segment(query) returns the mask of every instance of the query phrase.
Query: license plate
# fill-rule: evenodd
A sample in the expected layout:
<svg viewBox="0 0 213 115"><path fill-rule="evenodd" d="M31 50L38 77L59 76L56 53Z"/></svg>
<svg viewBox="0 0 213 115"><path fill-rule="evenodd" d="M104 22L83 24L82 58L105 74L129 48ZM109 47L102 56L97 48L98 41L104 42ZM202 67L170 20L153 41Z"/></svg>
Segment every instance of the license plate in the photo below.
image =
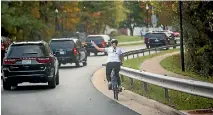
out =
<svg viewBox="0 0 213 115"><path fill-rule="evenodd" d="M31 64L31 60L22 60L22 64Z"/></svg>
<svg viewBox="0 0 213 115"><path fill-rule="evenodd" d="M60 51L60 54L65 54L65 52L64 51Z"/></svg>

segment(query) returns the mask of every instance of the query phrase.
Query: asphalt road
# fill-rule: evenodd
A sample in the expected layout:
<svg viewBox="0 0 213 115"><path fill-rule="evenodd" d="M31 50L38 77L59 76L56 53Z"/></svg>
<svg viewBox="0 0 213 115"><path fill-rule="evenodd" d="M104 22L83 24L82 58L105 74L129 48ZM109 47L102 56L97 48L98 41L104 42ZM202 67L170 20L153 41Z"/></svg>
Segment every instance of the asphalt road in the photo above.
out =
<svg viewBox="0 0 213 115"><path fill-rule="evenodd" d="M21 84L16 88L11 91L6 91L1 88L1 105L2 115L135 115L139 114L135 112L126 107L123 106L108 98L102 94L95 88L91 82L91 76L97 69L101 67L101 64L106 62L106 56L89 56L88 59L88 65L80 68L75 68L75 65L61 65L63 66L60 70L60 84L54 89L48 89L46 84L31 84L25 83ZM144 46L135 46L131 47L126 47L123 49L128 50L135 49L139 47L144 49Z"/></svg>

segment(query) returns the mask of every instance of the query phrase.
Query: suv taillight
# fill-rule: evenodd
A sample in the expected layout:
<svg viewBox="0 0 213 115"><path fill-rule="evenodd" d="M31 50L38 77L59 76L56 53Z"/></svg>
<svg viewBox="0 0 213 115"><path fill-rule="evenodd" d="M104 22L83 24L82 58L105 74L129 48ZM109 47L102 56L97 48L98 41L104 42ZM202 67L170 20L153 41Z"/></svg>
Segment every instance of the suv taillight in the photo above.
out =
<svg viewBox="0 0 213 115"><path fill-rule="evenodd" d="M73 49L74 55L78 55L77 49L75 48Z"/></svg>
<svg viewBox="0 0 213 115"><path fill-rule="evenodd" d="M3 64L8 65L15 64L16 63L16 59L4 59L4 60Z"/></svg>
<svg viewBox="0 0 213 115"><path fill-rule="evenodd" d="M1 50L5 50L4 44L2 42L1 45Z"/></svg>
<svg viewBox="0 0 213 115"><path fill-rule="evenodd" d="M35 59L38 61L36 62L43 63L49 63L53 61L53 58L51 57L47 57L49 58L39 58Z"/></svg>

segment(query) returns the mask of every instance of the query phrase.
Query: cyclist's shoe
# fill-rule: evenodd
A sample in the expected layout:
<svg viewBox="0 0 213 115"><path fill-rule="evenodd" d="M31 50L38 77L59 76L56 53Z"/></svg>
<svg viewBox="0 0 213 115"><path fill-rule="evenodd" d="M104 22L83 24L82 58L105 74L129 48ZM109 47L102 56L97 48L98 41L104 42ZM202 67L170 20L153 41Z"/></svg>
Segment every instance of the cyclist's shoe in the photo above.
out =
<svg viewBox="0 0 213 115"><path fill-rule="evenodd" d="M108 82L108 90L112 90L112 83L110 82Z"/></svg>
<svg viewBox="0 0 213 115"><path fill-rule="evenodd" d="M121 91L122 93L122 87L120 86L118 88L120 93Z"/></svg>

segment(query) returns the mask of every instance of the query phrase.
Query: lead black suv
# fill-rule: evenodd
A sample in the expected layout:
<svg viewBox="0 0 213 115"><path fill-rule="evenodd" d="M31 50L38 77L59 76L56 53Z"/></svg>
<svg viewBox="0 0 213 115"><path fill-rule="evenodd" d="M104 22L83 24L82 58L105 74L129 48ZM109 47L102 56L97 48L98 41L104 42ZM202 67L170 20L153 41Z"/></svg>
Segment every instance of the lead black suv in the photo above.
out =
<svg viewBox="0 0 213 115"><path fill-rule="evenodd" d="M81 62L82 62L85 67L87 64L87 54L86 50L79 40L75 38L59 38L57 39L52 39L50 42L50 46L54 54L58 54L57 56L59 63L59 65L68 63L75 63L77 67L79 67Z"/></svg>
<svg viewBox="0 0 213 115"><path fill-rule="evenodd" d="M105 39L104 41L104 38L100 35L101 36L95 35L93 36L88 36L86 39L86 45L87 55L90 56L90 52L94 53L96 56L99 52L101 51L99 51L92 45L91 41L94 41L98 47L103 48L109 47L109 40L107 43ZM106 55L107 55L106 51L105 54Z"/></svg>
<svg viewBox="0 0 213 115"><path fill-rule="evenodd" d="M24 82L37 83L44 83L48 82L48 86L51 88L55 88L59 83L59 74L58 63L57 59L53 54L47 42L41 41L37 41L35 42L22 42L12 43L9 48L7 54L4 59L3 62L3 89L6 90L10 90L12 85L13 86L17 86L19 82L20 83Z"/></svg>

